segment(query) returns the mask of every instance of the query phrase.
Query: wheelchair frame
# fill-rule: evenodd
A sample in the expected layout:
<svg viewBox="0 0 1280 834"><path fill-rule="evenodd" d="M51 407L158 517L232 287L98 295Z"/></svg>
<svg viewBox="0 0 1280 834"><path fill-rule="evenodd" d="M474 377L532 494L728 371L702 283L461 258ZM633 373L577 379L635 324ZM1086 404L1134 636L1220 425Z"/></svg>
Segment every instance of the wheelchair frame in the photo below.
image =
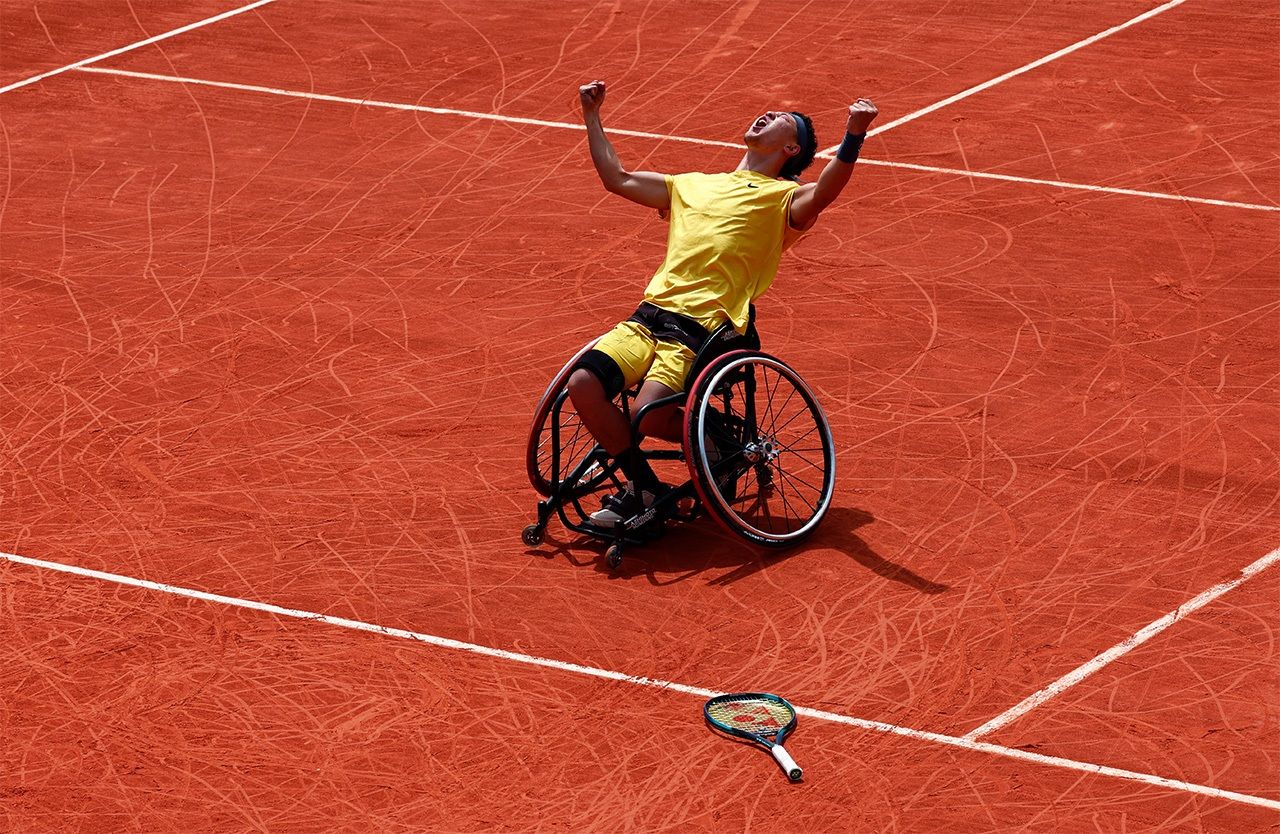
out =
<svg viewBox="0 0 1280 834"><path fill-rule="evenodd" d="M632 388L619 393L617 403L630 422L633 442L641 440L638 428L645 415L658 408L682 404L686 406L685 440L678 449L644 449L643 454L648 461L682 461L690 468L690 479L658 497L653 506L611 528L593 524L581 502L606 487L625 488L617 463L591 438L591 448L576 463L563 460L562 418L568 399L567 381L579 358L594 346L594 341L584 346L553 379L539 403L527 447L527 464L531 483L544 497L537 504L537 521L523 529L522 540L532 548L542 543L545 529L553 515L569 530L607 542L606 561L611 570L619 567L625 547L649 543L662 534L668 521L692 521L707 510L707 504L720 496L716 473L699 445L696 451L690 438L703 436L701 422L695 429L689 423L706 415L701 403L721 397L724 411L717 410L721 423L729 419L732 384L742 381L745 414L737 418L744 430L740 453L747 466L740 461L733 466L743 471L732 476L734 483L754 468L761 492L770 486L773 477L768 465L778 453L760 439L755 404L755 378L752 372L730 375L736 365L765 364L778 370L800 394L820 431L824 461L822 494L812 516L798 532L781 539L751 531L722 499L711 514L732 533L761 545L777 547L793 544L814 531L829 506L834 482L834 448L826 418L811 391L793 370L777 359L761 352L753 321L746 335L740 335L727 323L712 333L694 358L686 390L657 400L631 413L636 391ZM545 477L540 464L543 425L549 427L549 477ZM718 381L729 381L730 388L715 390ZM586 426L579 426L572 441L577 442ZM690 404L695 393L701 398Z"/></svg>

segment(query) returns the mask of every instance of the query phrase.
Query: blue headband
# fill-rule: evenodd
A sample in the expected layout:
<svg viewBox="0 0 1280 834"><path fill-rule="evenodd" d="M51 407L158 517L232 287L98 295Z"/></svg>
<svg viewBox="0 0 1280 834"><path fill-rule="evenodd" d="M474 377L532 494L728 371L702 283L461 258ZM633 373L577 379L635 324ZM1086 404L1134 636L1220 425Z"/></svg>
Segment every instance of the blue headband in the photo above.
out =
<svg viewBox="0 0 1280 834"><path fill-rule="evenodd" d="M806 125L803 116L798 112L792 111L791 114L794 118L797 132L797 142L801 149L802 154L806 150L810 140L808 127Z"/></svg>

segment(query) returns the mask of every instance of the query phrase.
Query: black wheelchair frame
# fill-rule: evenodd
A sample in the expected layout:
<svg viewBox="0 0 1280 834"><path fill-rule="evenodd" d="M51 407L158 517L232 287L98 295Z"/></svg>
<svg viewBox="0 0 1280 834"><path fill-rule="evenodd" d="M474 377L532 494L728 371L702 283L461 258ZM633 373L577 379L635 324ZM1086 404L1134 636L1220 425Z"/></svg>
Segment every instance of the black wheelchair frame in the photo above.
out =
<svg viewBox="0 0 1280 834"><path fill-rule="evenodd" d="M683 461L691 471L689 480L660 495L651 507L611 528L593 524L582 501L610 487L620 490L626 486L617 463L587 434L591 448L577 460L564 460L567 380L577 361L594 343L586 345L553 379L536 411L526 456L531 482L544 496L537 504L537 521L523 529L522 540L531 547L541 544L550 519L557 516L567 529L608 543L605 560L612 570L620 566L624 548L653 541L665 531L666 523L692 521L705 511L710 500L717 520L730 531L757 544L773 548L793 544L816 529L829 504L834 481L834 449L826 419L812 393L796 373L779 360L760 352L753 318L744 336L725 323L710 335L696 355L685 390L652 402L631 413L636 390L622 391L615 400L630 422L634 444L642 440L638 427L648 412L674 404L686 406L685 441L679 449L646 449L642 454L649 461ZM752 366L769 367L800 394L818 429L824 461L821 494L804 526L780 536L757 530L737 516L724 496L733 492L738 481L754 471L758 493L771 492L776 473L771 464L784 450L782 444L761 435L755 403L757 380ZM718 451L709 456L705 435L713 422L731 452L727 457ZM570 440L577 447L586 428L580 424ZM733 400L741 399L742 415L734 412ZM549 445L549 462L541 458L544 444Z"/></svg>

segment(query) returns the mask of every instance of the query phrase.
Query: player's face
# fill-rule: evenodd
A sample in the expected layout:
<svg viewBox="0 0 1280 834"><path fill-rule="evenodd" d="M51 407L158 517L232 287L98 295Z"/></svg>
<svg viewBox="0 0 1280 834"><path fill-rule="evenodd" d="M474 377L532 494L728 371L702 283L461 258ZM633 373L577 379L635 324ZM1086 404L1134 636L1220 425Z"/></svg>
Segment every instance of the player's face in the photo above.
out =
<svg viewBox="0 0 1280 834"><path fill-rule="evenodd" d="M774 149L796 144L798 140L794 116L788 112L780 111L767 111L752 122L743 138L748 146L763 149Z"/></svg>

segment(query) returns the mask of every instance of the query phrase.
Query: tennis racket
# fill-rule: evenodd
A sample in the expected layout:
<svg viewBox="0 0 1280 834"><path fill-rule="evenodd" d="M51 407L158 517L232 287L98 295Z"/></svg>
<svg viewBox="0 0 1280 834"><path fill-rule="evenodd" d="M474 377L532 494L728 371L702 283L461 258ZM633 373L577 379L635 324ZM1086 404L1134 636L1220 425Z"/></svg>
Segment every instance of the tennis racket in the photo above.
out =
<svg viewBox="0 0 1280 834"><path fill-rule="evenodd" d="M765 693L734 693L714 697L704 704L704 716L712 727L727 734L752 741L768 749L791 781L799 781L802 776L802 770L782 746L783 740L796 728L797 716L794 706L781 697Z"/></svg>

